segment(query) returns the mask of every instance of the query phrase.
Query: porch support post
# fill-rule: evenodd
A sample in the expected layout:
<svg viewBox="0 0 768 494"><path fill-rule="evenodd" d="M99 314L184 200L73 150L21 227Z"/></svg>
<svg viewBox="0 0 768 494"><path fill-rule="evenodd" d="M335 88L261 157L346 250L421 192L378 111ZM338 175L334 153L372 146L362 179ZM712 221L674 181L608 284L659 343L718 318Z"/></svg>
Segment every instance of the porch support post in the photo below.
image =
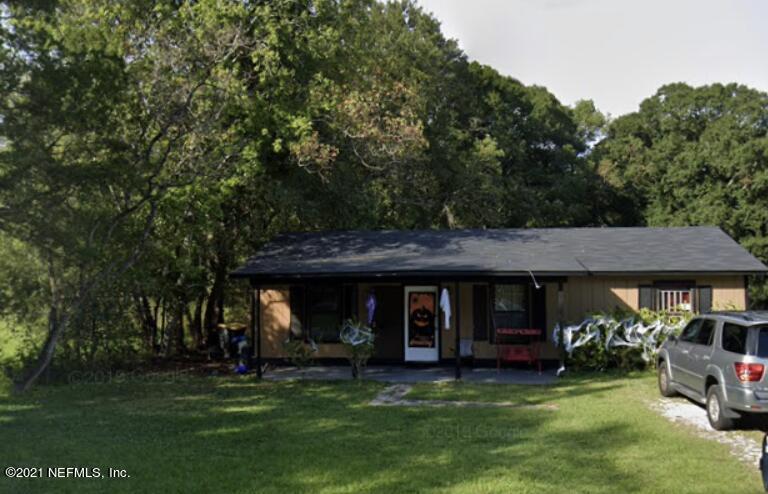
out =
<svg viewBox="0 0 768 494"><path fill-rule="evenodd" d="M461 340L460 329L461 306L460 293L460 286L457 281L455 284L455 312L454 310L455 317L454 321L455 341L455 378L457 381L461 379L461 359L460 344Z"/></svg>
<svg viewBox="0 0 768 494"><path fill-rule="evenodd" d="M565 323L565 311L564 288L564 284L563 280L558 282L557 305L557 314L559 331L558 338L559 344L560 368L564 368L565 358L565 351L563 338L564 334L563 327Z"/></svg>
<svg viewBox="0 0 768 494"><path fill-rule="evenodd" d="M252 286L250 301L251 337L255 347L255 354L256 372L258 380L262 378L261 345L261 332L260 309L260 286Z"/></svg>

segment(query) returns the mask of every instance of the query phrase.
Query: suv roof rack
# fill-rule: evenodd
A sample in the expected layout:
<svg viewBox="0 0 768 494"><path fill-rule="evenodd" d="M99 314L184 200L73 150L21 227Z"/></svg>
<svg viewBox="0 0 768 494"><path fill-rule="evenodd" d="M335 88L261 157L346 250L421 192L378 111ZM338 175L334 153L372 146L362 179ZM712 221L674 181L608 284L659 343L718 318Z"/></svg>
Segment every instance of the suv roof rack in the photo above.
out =
<svg viewBox="0 0 768 494"><path fill-rule="evenodd" d="M720 310L716 311L710 311L705 314L710 315L719 315L741 320L747 322L768 322L768 311L762 310Z"/></svg>

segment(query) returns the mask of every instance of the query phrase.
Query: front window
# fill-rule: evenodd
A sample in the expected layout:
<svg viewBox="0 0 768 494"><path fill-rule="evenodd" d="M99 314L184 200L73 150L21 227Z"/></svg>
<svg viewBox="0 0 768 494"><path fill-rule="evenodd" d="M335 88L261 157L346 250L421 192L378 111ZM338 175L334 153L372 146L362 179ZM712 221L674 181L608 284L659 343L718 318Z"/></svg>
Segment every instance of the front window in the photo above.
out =
<svg viewBox="0 0 768 494"><path fill-rule="evenodd" d="M501 284L495 285L494 296L494 320L496 328L527 328L530 326L529 317L528 285L522 284Z"/></svg>
<svg viewBox="0 0 768 494"><path fill-rule="evenodd" d="M673 314L679 314L694 312L705 313L712 310L712 286L698 286L694 280L671 281L670 280L656 281L651 285L639 286L638 291L639 298L638 303L639 308L644 308L656 311L663 311Z"/></svg>
<svg viewBox="0 0 768 494"><path fill-rule="evenodd" d="M339 335L341 323L340 310L340 290L338 286L328 285L310 285L308 288L308 321L310 332L310 337L316 342L320 343L339 342Z"/></svg>
<svg viewBox="0 0 768 494"><path fill-rule="evenodd" d="M689 312L693 310L693 306L692 302L693 298L693 294L691 289L660 289L658 292L658 305L659 310L675 313Z"/></svg>

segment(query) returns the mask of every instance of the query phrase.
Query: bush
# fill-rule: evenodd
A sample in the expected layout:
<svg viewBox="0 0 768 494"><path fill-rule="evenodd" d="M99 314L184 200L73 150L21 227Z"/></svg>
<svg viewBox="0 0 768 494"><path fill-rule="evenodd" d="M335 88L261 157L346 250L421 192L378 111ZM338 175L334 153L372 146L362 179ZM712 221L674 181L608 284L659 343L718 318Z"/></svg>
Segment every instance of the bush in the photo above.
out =
<svg viewBox="0 0 768 494"><path fill-rule="evenodd" d="M660 347L669 336L678 332L690 318L690 314L679 315L666 312L643 309L637 313L617 310L609 313L594 313L578 324L555 328L555 341L558 346L563 345L566 356L566 365L576 370L603 370L614 368L626 371L651 368L655 365L655 359Z"/></svg>
<svg viewBox="0 0 768 494"><path fill-rule="evenodd" d="M302 369L310 365L312 361L312 355L318 349L312 340L296 339L289 339L284 342L283 346L290 362L293 365L300 369Z"/></svg>
<svg viewBox="0 0 768 494"><path fill-rule="evenodd" d="M372 329L366 325L354 319L348 319L344 325L340 333L340 338L344 346L347 351L352 369L352 375L354 379L361 379L365 367L368 361L374 352L374 346L375 336Z"/></svg>

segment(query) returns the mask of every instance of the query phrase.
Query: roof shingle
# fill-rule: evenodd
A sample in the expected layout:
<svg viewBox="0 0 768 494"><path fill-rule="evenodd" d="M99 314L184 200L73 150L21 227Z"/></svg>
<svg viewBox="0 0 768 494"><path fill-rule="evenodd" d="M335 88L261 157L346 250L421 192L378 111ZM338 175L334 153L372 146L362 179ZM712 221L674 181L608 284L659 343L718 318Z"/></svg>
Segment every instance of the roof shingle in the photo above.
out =
<svg viewBox="0 0 768 494"><path fill-rule="evenodd" d="M266 245L241 268L232 273L234 277L257 276L298 276L397 273L446 273L525 274L529 273L572 275L634 273L752 273L767 272L768 268L717 227L623 227L619 228L575 228L387 231L347 231L289 234L280 235Z"/></svg>

